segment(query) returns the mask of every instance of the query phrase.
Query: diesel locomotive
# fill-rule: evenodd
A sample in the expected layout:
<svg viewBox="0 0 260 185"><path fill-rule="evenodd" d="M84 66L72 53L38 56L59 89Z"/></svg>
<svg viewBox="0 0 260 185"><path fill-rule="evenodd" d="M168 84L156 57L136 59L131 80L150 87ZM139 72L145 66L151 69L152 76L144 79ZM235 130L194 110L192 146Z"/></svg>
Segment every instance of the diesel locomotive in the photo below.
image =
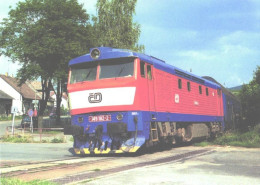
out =
<svg viewBox="0 0 260 185"><path fill-rule="evenodd" d="M64 126L64 134L74 136L74 150L76 154L100 154L115 153L136 152L142 147L149 147L164 143L168 143L172 144L180 142L188 142L198 138L206 138L213 137L227 128L231 128L235 126L240 114L240 105L238 100L227 90L212 78L208 77L203 78L190 73L168 64L157 58L128 50L106 47L90 48L90 53L73 59L69 63L69 75L67 88L69 99L71 118L71 125Z"/></svg>

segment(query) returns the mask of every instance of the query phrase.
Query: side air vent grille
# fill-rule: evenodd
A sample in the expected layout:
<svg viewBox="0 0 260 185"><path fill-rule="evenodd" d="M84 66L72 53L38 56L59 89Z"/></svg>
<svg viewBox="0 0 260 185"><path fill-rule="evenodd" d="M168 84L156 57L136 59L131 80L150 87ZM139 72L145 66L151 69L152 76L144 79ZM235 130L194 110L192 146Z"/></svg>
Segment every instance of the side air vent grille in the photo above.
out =
<svg viewBox="0 0 260 185"><path fill-rule="evenodd" d="M204 84L205 82L205 81L201 79L188 74L182 71L176 70L175 68L175 73L179 76L192 80L199 83Z"/></svg>

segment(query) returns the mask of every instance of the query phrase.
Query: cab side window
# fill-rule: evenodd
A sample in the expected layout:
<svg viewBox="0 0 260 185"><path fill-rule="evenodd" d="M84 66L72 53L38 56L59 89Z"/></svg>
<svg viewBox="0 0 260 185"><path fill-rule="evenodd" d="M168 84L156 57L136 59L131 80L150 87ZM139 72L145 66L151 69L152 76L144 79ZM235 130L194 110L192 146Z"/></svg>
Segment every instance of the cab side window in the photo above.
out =
<svg viewBox="0 0 260 185"><path fill-rule="evenodd" d="M202 86L199 86L199 94L202 94Z"/></svg>
<svg viewBox="0 0 260 185"><path fill-rule="evenodd" d="M178 88L181 89L182 89L182 80L180 79L178 79Z"/></svg>
<svg viewBox="0 0 260 185"><path fill-rule="evenodd" d="M147 76L149 80L152 80L152 74L151 65L147 65Z"/></svg>
<svg viewBox="0 0 260 185"><path fill-rule="evenodd" d="M187 82L187 90L190 91L191 91L191 87L190 82Z"/></svg>
<svg viewBox="0 0 260 185"><path fill-rule="evenodd" d="M145 63L141 61L140 64L140 70L141 76L145 78Z"/></svg>

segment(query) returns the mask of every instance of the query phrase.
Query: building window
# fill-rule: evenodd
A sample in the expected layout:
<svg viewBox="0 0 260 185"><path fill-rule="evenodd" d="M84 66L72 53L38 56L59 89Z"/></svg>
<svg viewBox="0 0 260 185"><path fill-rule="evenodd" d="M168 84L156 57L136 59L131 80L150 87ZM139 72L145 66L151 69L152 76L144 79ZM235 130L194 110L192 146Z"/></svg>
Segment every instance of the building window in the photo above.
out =
<svg viewBox="0 0 260 185"><path fill-rule="evenodd" d="M208 88L206 88L206 96L208 96L209 95Z"/></svg>
<svg viewBox="0 0 260 185"><path fill-rule="evenodd" d="M182 80L180 79L178 79L178 88L181 89L182 89Z"/></svg>
<svg viewBox="0 0 260 185"><path fill-rule="evenodd" d="M187 90L190 91L191 91L191 89L190 82L187 82Z"/></svg>
<svg viewBox="0 0 260 185"><path fill-rule="evenodd" d="M202 88L203 87L199 86L199 93L202 94Z"/></svg>
<svg viewBox="0 0 260 185"><path fill-rule="evenodd" d="M145 77L145 63L141 61L140 64L140 72L142 77Z"/></svg>
<svg viewBox="0 0 260 185"><path fill-rule="evenodd" d="M151 65L147 65L147 76L150 81L152 78L152 76Z"/></svg>

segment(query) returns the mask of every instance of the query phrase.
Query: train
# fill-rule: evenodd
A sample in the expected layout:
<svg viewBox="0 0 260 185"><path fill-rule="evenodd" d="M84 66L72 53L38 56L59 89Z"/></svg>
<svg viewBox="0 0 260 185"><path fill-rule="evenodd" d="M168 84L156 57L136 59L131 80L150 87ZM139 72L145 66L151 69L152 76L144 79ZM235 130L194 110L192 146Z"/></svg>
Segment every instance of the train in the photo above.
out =
<svg viewBox="0 0 260 185"><path fill-rule="evenodd" d="M73 135L74 141L73 147L75 154L80 155L91 154L134 153L143 148L147 148L158 145L190 142L197 139L214 137L225 130L234 128L238 121L241 114L241 106L238 99L224 87L214 79L210 77L201 77L185 71L167 63L155 57L129 50L107 47L91 48L89 53L73 59L69 61L69 74L67 88L71 118L71 124L64 127L64 135Z"/></svg>

